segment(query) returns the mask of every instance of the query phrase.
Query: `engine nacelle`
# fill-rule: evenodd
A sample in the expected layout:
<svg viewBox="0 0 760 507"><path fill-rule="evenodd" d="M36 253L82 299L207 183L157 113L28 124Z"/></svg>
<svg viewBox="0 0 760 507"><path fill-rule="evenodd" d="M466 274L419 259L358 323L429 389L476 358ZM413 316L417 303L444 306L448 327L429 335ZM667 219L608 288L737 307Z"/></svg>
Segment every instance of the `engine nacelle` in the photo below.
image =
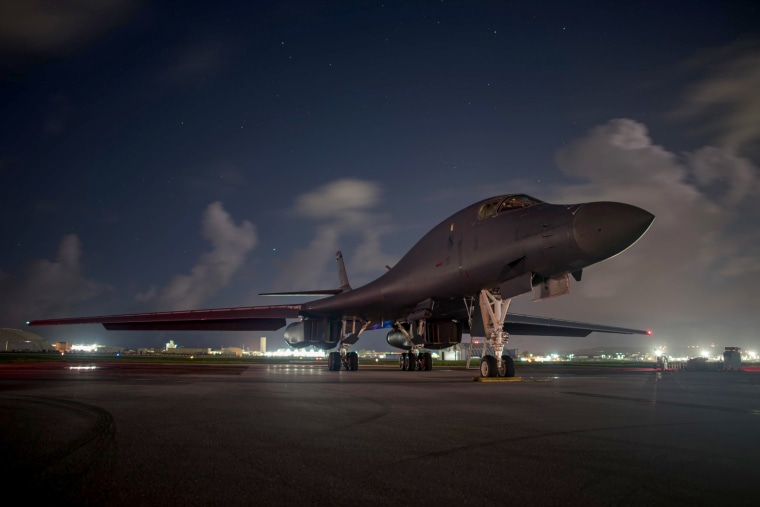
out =
<svg viewBox="0 0 760 507"><path fill-rule="evenodd" d="M426 339L424 343L424 348L434 350L436 350L448 348L461 342L463 331L463 324L460 322L448 321L426 322ZM410 350L411 346L404 333L398 330L392 330L387 334L386 339L388 344L393 347L404 350Z"/></svg>
<svg viewBox="0 0 760 507"><path fill-rule="evenodd" d="M388 332L386 337L387 343L391 346L395 348L406 350L412 349L409 342L404 334L400 331L396 330L391 330L393 331Z"/></svg>
<svg viewBox="0 0 760 507"><path fill-rule="evenodd" d="M291 347L299 349L311 346L324 350L331 349L337 346L341 337L341 329L342 325L340 321L316 320L307 319L302 321L295 322L288 325L284 333L284 339Z"/></svg>

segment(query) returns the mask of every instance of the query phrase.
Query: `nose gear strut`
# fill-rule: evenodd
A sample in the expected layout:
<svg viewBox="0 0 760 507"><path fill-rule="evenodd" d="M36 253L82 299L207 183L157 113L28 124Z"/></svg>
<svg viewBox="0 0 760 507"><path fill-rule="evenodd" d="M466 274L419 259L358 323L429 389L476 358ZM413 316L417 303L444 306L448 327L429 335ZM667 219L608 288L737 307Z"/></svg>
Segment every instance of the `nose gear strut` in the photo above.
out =
<svg viewBox="0 0 760 507"><path fill-rule="evenodd" d="M480 367L481 377L515 377L514 363L511 357L502 353L510 335L502 329L506 318L511 299L503 300L500 294L485 290L480 291L479 304L483 321L486 337L496 357L487 355L482 358Z"/></svg>

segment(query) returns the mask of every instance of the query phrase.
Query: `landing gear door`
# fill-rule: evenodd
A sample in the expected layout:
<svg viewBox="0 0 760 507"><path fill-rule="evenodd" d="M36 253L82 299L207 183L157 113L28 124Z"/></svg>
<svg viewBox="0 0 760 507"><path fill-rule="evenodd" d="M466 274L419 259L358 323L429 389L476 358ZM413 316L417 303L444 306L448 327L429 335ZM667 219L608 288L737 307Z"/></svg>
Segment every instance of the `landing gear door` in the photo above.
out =
<svg viewBox="0 0 760 507"><path fill-rule="evenodd" d="M569 275L565 273L565 275L558 277L543 279L537 284L533 286L533 301L538 301L550 298L567 294L570 292L570 286Z"/></svg>

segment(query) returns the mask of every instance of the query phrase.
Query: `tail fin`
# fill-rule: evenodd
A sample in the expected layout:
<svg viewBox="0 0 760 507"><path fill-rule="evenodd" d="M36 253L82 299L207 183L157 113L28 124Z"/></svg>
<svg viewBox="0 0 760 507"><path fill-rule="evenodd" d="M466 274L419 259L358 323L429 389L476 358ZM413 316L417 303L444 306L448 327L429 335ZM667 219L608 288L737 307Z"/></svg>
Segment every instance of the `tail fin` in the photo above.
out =
<svg viewBox="0 0 760 507"><path fill-rule="evenodd" d="M338 266L339 286L340 292L346 292L352 290L348 280L347 274L344 263L343 258L342 252L338 251L336 254L336 259Z"/></svg>

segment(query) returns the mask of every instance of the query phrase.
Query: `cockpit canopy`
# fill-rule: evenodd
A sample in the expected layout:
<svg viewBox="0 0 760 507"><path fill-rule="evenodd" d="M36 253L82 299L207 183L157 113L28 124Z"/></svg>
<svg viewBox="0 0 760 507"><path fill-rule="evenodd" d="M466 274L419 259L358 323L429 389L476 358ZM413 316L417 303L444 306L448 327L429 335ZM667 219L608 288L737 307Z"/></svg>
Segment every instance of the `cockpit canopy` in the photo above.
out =
<svg viewBox="0 0 760 507"><path fill-rule="evenodd" d="M478 219L482 220L504 212L520 208L526 208L544 202L524 194L511 194L496 197L486 200L480 207L478 213Z"/></svg>

